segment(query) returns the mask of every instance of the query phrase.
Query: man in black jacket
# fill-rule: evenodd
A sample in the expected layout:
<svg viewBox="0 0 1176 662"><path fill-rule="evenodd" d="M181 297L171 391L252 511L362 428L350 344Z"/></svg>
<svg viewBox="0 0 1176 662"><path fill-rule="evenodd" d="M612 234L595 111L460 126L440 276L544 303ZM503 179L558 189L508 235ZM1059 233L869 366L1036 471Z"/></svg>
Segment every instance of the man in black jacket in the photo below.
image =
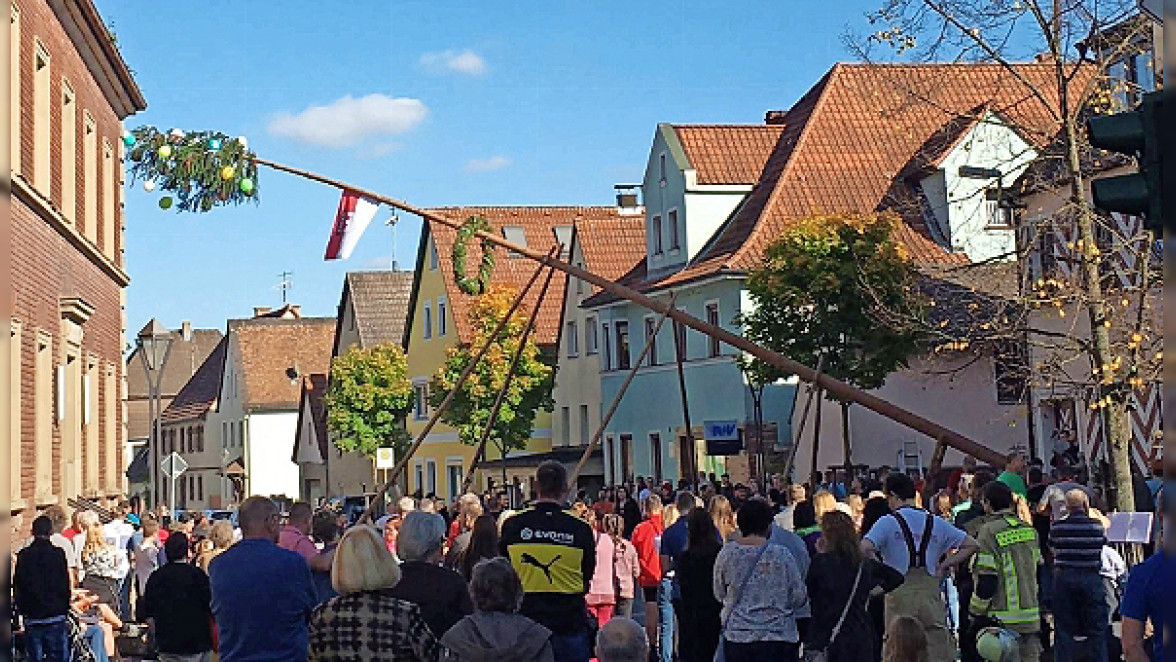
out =
<svg viewBox="0 0 1176 662"><path fill-rule="evenodd" d="M556 662L588 662L590 646L588 617L585 599L595 568L595 541L593 531L586 522L564 511L564 501L568 492L567 468L557 461L545 461L537 468L536 479L539 497L532 507L517 513L503 524L499 551L510 561L520 578L524 591L521 613L552 631L552 645Z"/></svg>
<svg viewBox="0 0 1176 662"><path fill-rule="evenodd" d="M32 525L33 541L18 554L13 581L13 593L19 612L24 617L26 653L30 661L63 662L70 660L67 616L71 594L69 568L64 551L51 542L53 527L51 520L43 515L36 518Z"/></svg>
<svg viewBox="0 0 1176 662"><path fill-rule="evenodd" d="M197 662L209 659L212 646L211 619L211 592L209 578L203 571L187 563L190 551L188 537L182 532L176 531L169 536L164 548L169 562L151 574L138 607L138 620L153 619L153 626L160 662Z"/></svg>

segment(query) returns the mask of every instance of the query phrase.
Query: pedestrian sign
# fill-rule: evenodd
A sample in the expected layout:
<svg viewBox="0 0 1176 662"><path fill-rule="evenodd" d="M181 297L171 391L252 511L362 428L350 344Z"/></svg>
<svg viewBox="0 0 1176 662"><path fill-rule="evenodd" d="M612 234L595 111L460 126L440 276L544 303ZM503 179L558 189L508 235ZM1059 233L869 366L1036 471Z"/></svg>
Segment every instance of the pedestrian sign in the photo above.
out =
<svg viewBox="0 0 1176 662"><path fill-rule="evenodd" d="M161 461L161 468L164 474L173 479L177 478L186 471L189 465L178 453L172 452Z"/></svg>
<svg viewBox="0 0 1176 662"><path fill-rule="evenodd" d="M376 469L390 469L395 467L395 456L392 448L378 448L376 455Z"/></svg>

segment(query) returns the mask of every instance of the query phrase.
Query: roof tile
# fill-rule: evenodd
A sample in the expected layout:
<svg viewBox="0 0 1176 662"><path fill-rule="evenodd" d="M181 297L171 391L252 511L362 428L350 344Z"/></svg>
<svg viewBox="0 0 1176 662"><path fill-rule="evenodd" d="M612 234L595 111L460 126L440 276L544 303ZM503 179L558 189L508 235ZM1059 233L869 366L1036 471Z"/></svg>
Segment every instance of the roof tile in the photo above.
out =
<svg viewBox="0 0 1176 662"><path fill-rule="evenodd" d="M361 346L369 347L389 342L402 343L414 273L410 271L364 271L360 272L349 272L346 277Z"/></svg>
<svg viewBox="0 0 1176 662"><path fill-rule="evenodd" d="M235 334L244 378L243 404L248 408L264 408L296 410L300 403L302 376L329 372L336 318L308 317L297 319L272 319L262 318L229 320L229 334Z"/></svg>
<svg viewBox="0 0 1176 662"><path fill-rule="evenodd" d="M691 165L696 170L697 184L741 184L752 185L759 181L764 167L785 127L781 125L673 125L674 129Z"/></svg>

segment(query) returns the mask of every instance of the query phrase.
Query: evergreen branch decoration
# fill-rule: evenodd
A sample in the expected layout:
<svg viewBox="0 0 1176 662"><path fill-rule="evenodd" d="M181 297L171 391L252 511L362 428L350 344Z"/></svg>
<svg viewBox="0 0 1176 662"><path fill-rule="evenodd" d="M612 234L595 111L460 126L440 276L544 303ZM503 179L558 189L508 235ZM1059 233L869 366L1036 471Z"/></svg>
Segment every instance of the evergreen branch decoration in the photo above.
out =
<svg viewBox="0 0 1176 662"><path fill-rule="evenodd" d="M202 131L187 133L175 129L165 133L152 126L142 126L123 137L132 163L129 169L132 182L142 181L146 191L158 188L177 197L175 205L179 211L207 212L218 206L259 200L257 185L258 169L254 160L255 154L248 150L244 138L234 138L218 131ZM162 210L173 206L172 196L166 195L158 201Z"/></svg>
<svg viewBox="0 0 1176 662"><path fill-rule="evenodd" d="M495 259L493 254L494 244L486 240L482 240L481 245L482 255L476 278L470 279L466 274L466 268L467 251L469 242L477 232L489 232L493 229L485 218L474 216L470 216L457 232L452 251L452 260L456 283L458 287L464 294L477 296L485 293L489 286L491 275L495 265Z"/></svg>

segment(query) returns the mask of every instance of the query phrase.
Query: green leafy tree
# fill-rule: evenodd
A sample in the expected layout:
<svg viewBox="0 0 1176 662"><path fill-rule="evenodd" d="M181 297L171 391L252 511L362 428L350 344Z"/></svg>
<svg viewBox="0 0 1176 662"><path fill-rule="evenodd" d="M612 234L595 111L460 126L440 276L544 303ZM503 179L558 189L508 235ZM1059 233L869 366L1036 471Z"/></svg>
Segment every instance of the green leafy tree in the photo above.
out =
<svg viewBox="0 0 1176 662"><path fill-rule="evenodd" d="M480 441L496 399L506 382L510 364L524 333L528 316L517 310L498 337L442 415L441 420L457 429L461 443L475 445ZM553 406L552 394L555 370L542 356L532 334L526 343L489 438L500 452L523 449L531 436L534 419L539 410L550 410ZM432 377L430 385L430 404L437 408L454 388L456 381L476 352L506 314L516 293L507 288L493 287L475 300L469 316L471 335L466 342L449 348L445 362Z"/></svg>
<svg viewBox="0 0 1176 662"><path fill-rule="evenodd" d="M746 337L805 365L822 365L822 372L861 389L880 388L889 374L907 365L908 359L920 349L920 335L915 325L893 325L893 311L909 312L911 318L919 318L920 298L915 292L916 274L902 246L894 239L893 228L901 220L891 214L843 214L812 217L790 227L766 249L763 264L748 275L747 286L756 309L736 320L743 325ZM767 383L789 376L760 361L745 361L744 370L755 383ZM848 402L842 402L846 464L850 462L848 426Z"/></svg>
<svg viewBox="0 0 1176 662"><path fill-rule="evenodd" d="M332 361L329 383L325 400L328 426L337 448L374 457L378 448L391 446L399 457L406 451L408 438L404 419L413 406L413 385L408 375L405 355L401 347L393 342L366 348L353 347Z"/></svg>

